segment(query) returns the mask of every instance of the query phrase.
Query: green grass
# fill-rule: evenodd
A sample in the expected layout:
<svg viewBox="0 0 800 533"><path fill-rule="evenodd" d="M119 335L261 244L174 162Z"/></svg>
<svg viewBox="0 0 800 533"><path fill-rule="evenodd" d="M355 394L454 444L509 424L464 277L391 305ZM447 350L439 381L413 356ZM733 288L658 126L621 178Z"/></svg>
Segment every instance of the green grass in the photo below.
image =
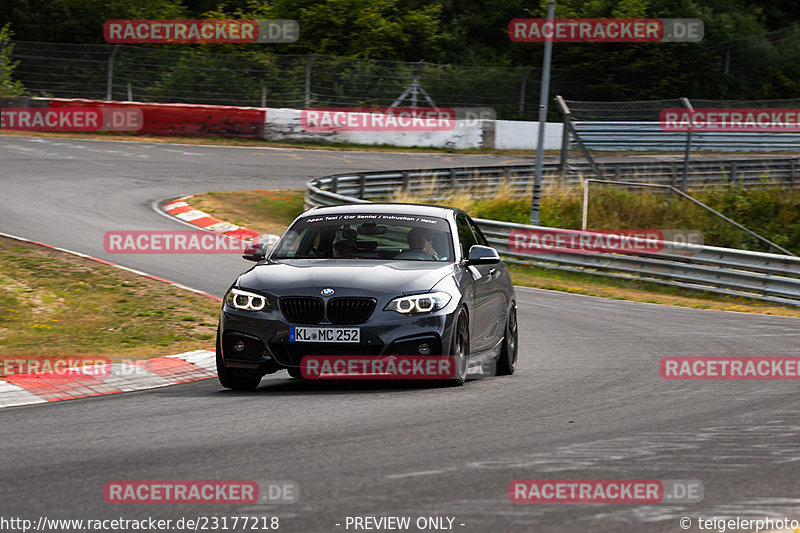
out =
<svg viewBox="0 0 800 533"><path fill-rule="evenodd" d="M148 357L213 347L220 304L212 300L169 285L92 261L32 244L0 237L0 355L99 355L129 357Z"/></svg>

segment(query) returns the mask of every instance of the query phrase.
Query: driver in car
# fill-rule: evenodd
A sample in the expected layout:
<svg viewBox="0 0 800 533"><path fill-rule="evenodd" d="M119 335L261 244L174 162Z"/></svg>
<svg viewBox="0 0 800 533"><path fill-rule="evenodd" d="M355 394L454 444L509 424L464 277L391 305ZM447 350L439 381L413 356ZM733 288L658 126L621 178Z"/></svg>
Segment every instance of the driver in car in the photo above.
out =
<svg viewBox="0 0 800 533"><path fill-rule="evenodd" d="M432 243L430 232L424 228L418 227L410 230L407 235L407 241L410 247L410 250L420 251L425 253L435 260L440 260Z"/></svg>

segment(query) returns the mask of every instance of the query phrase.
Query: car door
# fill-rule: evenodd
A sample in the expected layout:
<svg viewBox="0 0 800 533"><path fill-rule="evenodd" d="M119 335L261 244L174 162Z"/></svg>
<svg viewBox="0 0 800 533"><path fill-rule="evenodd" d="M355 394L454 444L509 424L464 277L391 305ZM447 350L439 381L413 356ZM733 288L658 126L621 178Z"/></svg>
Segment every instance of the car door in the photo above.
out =
<svg viewBox="0 0 800 533"><path fill-rule="evenodd" d="M505 274L506 268L502 262L492 265L483 265L486 276L481 278L480 282L486 290L487 303L485 305L489 310L489 316L493 323L488 328L486 336L488 347L494 346L501 341L505 334L506 316L510 302L507 296L506 289L500 278ZM467 217L468 222L475 236L477 244L484 246L489 246L488 241L472 219Z"/></svg>
<svg viewBox="0 0 800 533"><path fill-rule="evenodd" d="M493 305L493 301L496 296L492 287L492 281L497 265L470 265L467 269L471 277L472 283L469 291L471 303L470 316L470 339L471 353L476 354L486 350L492 346L493 330L497 318L491 315L496 312L496 305ZM456 218L456 222L462 255L466 259L472 246L479 243L467 216L459 213Z"/></svg>

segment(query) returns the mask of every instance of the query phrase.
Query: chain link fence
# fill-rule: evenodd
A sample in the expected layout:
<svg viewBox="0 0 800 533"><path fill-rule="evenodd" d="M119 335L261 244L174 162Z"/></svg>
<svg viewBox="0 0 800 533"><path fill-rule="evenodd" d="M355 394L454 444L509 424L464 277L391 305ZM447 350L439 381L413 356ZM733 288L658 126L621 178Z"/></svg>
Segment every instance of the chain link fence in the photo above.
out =
<svg viewBox="0 0 800 533"><path fill-rule="evenodd" d="M77 44L8 41L0 44L0 51L17 63L14 77L36 96L300 108L314 106L389 106L411 85L414 75L436 105L452 107L492 107L501 120L536 120L541 73L538 48L531 47L531 66L470 66L417 62L388 61L319 55L277 55L257 50L234 53L213 53L193 45L143 45ZM660 107L681 107L676 100L597 103L590 100L639 100L671 93L730 99L724 103L731 108L737 101L741 107L800 107L800 100L744 100L764 98L794 98L800 94L800 63L796 61L800 43L800 23L776 31L715 44L631 45L621 48L608 47L615 53L584 56L585 43L559 43L554 52L554 68L551 74L551 92L585 103L583 110L574 106L575 120L650 121ZM559 112L551 106L549 119L560 120ZM709 107L711 101L694 100L695 105Z"/></svg>
<svg viewBox="0 0 800 533"><path fill-rule="evenodd" d="M244 53L208 53L177 45L170 49L139 45L98 45L5 41L5 52L17 65L13 75L35 96L161 102L297 108L333 106L389 106L410 86L415 75L423 88L439 107L492 107L499 118L536 120L540 69L529 67L481 67L412 62L387 61L320 55L277 55L260 52ZM554 84L559 84L559 75L568 72L555 70Z"/></svg>

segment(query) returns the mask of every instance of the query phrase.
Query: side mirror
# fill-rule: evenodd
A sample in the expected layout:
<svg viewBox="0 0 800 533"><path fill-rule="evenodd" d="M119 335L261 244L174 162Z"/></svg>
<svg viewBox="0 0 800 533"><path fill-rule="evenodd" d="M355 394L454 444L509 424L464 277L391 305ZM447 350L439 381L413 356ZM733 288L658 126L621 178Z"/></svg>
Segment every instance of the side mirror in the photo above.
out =
<svg viewBox="0 0 800 533"><path fill-rule="evenodd" d="M500 258L498 253L494 248L480 245L473 245L470 249L468 254L467 265L472 265L495 264L500 262Z"/></svg>
<svg viewBox="0 0 800 533"><path fill-rule="evenodd" d="M267 255L277 242L279 238L275 235L267 234L263 234L255 237L249 242L242 253L242 257L247 260L258 262L264 260Z"/></svg>

